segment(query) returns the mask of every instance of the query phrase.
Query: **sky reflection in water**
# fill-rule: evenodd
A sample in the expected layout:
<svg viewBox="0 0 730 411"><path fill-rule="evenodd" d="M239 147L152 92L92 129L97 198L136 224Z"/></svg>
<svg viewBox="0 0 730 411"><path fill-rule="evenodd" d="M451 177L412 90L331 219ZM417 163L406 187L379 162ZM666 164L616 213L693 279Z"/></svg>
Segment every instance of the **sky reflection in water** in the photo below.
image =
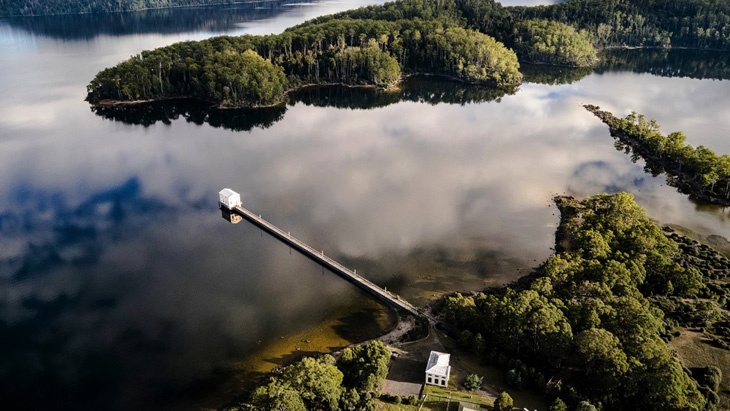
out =
<svg viewBox="0 0 730 411"><path fill-rule="evenodd" d="M176 120L144 127L109 121L95 115L83 101L85 86L97 71L144 49L211 34L203 31L164 35L97 36L66 41L0 22L0 216L0 365L1 397L11 402L44 385L48 402L72 409L127 409L136 406L215 404L208 392L243 372L235 365L271 341L303 330L314 336L323 320L353 314L365 298L349 286L245 223L233 226L222 220L216 207L217 191L226 186L241 192L247 207L419 304L436 292L480 287L513 279L549 256L558 217L549 200L557 193L583 195L624 190L632 192L655 220L683 225L701 233L730 237L724 209L699 208L616 150L605 126L580 106L592 103L622 115L634 109L658 120L666 131L683 130L694 145L704 144L720 153L730 153L726 135L730 127L729 82L662 77L628 72L595 73L568 85L523 84L518 92L487 103L432 105L408 101L366 111L296 104L268 128L239 132ZM351 8L361 3L342 2L300 7L269 21L242 24L233 31L277 30L328 10ZM356 337L338 328L340 344Z"/></svg>

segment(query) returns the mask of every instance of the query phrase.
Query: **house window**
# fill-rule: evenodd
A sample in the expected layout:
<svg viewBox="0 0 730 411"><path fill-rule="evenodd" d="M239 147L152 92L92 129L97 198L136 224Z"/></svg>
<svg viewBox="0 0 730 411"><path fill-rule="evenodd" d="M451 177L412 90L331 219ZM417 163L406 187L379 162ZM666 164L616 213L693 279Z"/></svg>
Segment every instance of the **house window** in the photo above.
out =
<svg viewBox="0 0 730 411"><path fill-rule="evenodd" d="M427 381L430 385L432 382L432 377L430 376L428 376Z"/></svg>

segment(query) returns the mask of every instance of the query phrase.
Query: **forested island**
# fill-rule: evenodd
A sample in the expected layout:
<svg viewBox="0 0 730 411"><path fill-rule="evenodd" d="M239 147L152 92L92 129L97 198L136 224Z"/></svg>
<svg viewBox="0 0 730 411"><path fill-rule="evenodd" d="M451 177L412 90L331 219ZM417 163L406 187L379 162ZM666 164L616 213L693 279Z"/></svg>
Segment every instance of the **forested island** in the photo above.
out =
<svg viewBox="0 0 730 411"><path fill-rule="evenodd" d="M686 143L686 136L680 131L665 135L661 133L659 125L655 120L649 120L643 114L632 113L622 119L593 105L585 105L586 109L593 113L609 126L611 135L617 140L617 148L645 160L647 170L654 175L667 173L667 183L683 192L703 201L726 206L730 206L730 155L719 156L710 149L703 146L695 147Z"/></svg>
<svg viewBox="0 0 730 411"><path fill-rule="evenodd" d="M325 21L307 23L290 29L279 35L227 37L219 37L198 42L187 42L145 52L98 74L88 87L88 100L94 104L104 100L131 101L189 97L225 106L238 107L274 105L283 102L286 93L308 84L334 84L371 85L387 88L399 81L403 72L437 74L498 87L510 87L519 84L521 78L516 54L491 37L478 32L460 27L447 20L404 19L396 21L339 18L331 18Z"/></svg>
<svg viewBox="0 0 730 411"><path fill-rule="evenodd" d="M401 101L410 101L431 104L467 104L500 101L502 97L512 94L513 90L480 86L433 76L412 76L403 80L396 89L385 91L372 87L351 87L346 85L305 87L287 94L287 104L261 108L221 109L199 100L181 99L148 102L143 104L97 105L92 106L92 111L103 118L132 125L150 126L159 122L166 124L180 118L198 125L207 124L213 127L239 131L249 131L255 128L267 128L284 118L289 106L300 104L322 107L332 107L354 109L370 109L389 106ZM594 72L623 71L627 70L638 73L648 73L668 77L730 79L730 68L722 52L713 51L669 50L656 49L652 50L612 50L603 52L600 65L594 68L575 68L551 65L521 64L525 82L555 85L573 83Z"/></svg>
<svg viewBox="0 0 730 411"><path fill-rule="evenodd" d="M492 0L449 0L436 2L425 0L401 0L378 6L372 6L315 19L276 35L228 37L181 43L142 53L114 67L102 71L89 83L87 99L92 103L190 98L206 101L222 107L252 107L281 104L288 92L309 84L369 85L384 88L392 87L405 75L423 73L440 75L493 87L514 87L522 81L518 61L579 67L593 66L596 62L596 49L619 47L683 47L727 49L730 44L729 5L720 2L676 0L669 7L666 2L633 0L601 1L574 0L549 6L529 7L504 7Z"/></svg>

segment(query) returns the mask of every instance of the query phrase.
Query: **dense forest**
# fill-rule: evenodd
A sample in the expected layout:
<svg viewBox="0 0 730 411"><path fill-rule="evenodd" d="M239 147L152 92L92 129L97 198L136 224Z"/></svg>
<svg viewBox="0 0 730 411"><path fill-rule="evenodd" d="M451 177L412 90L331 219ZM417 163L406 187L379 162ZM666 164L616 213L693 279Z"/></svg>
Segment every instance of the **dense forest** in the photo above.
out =
<svg viewBox="0 0 730 411"><path fill-rule="evenodd" d="M105 99L120 100L144 100L189 97L226 106L245 107L277 104L283 101L285 92L306 84L336 83L387 87L400 80L402 72L439 74L470 82L506 87L518 84L521 79L516 55L491 37L473 30L465 29L445 20L401 20L397 21L338 19L331 18L316 24L307 24L295 27L277 35L228 37L224 36L196 42L184 42L142 53L114 67L101 71L88 86L88 100L95 104Z"/></svg>
<svg viewBox="0 0 730 411"><path fill-rule="evenodd" d="M719 156L710 149L701 145L696 147L686 143L686 136L681 132L674 132L667 135L662 134L658 123L654 120L649 120L643 115L632 113L622 120L596 106L586 105L586 109L592 112L608 125L611 133L617 140L617 148L642 158L646 161L648 171L655 175L667 172L667 182L681 191L708 202L724 205L730 205L730 155Z"/></svg>
<svg viewBox="0 0 730 411"><path fill-rule="evenodd" d="M581 29L585 29L592 34L594 43L598 48L615 47L682 47L706 49L730 49L730 2L722 0L572 0L548 6L528 7L514 7L507 9L505 21L538 18L569 24ZM483 0L470 0L479 2Z"/></svg>
<svg viewBox="0 0 730 411"><path fill-rule="evenodd" d="M237 404L227 407L225 411L254 410L266 411L271 410L304 411L311 410L331 411L344 410L371 411L375 409L375 400L380 394L381 386L387 375L391 352L379 341L372 341L366 344L344 349L341 356L337 361L330 355L324 355L318 358L306 357L286 367L257 388L247 397Z"/></svg>
<svg viewBox="0 0 730 411"><path fill-rule="evenodd" d="M723 2L708 0L676 0L668 2L645 0L574 0L549 6L527 7L504 7L492 0L401 0L314 19L277 35L226 37L182 43L142 53L99 73L88 86L88 100L93 103L109 100L128 101L191 98L231 107L267 106L282 103L287 92L306 84L336 84L371 85L386 88L398 82L403 74L420 73L438 74L466 81L501 87L513 87L522 81L518 61L578 67L593 66L596 62L596 48L637 46L664 47L673 46L726 49L730 46L729 5Z"/></svg>
<svg viewBox="0 0 730 411"><path fill-rule="evenodd" d="M692 316L703 326L723 315L718 324L727 324L727 314L721 314L722 304L727 305L727 285L716 292L716 271L706 268L704 261L722 267L722 278L727 278L729 261L715 253L695 253L666 233L650 220L629 194L599 195L581 201L568 197L556 198L563 217L556 236L557 252L532 275L511 286L468 295L455 294L444 301L442 312L446 322L454 325L461 344L486 360L505 367L507 382L516 387L531 387L554 397L553 409L571 409L582 401L604 410L716 410L721 373L714 367L692 370L685 369L664 342L673 337L673 326L693 324Z"/></svg>
<svg viewBox="0 0 730 411"><path fill-rule="evenodd" d="M538 63L582 67L592 66L597 60L596 51L592 44L590 35L584 30L576 31L574 27L567 24L545 20L524 20L515 25L513 43L516 52L521 60Z"/></svg>
<svg viewBox="0 0 730 411"><path fill-rule="evenodd" d="M30 16L97 13L120 12L179 7L218 5L238 3L242 0L117 0L111 1L89 0L0 0L0 17L9 16Z"/></svg>
<svg viewBox="0 0 730 411"><path fill-rule="evenodd" d="M438 19L463 27L473 29L491 36L495 38L517 52L520 61L553 64L581 67L594 65L596 57L596 50L592 43L590 33L584 30L577 30L571 25L539 18L513 18L511 14L512 8L506 8L492 0L476 0L472 2L457 0L436 1L422 0L401 0L382 5L366 7L340 13L332 17L328 16L313 20L304 24L316 24L331 18L371 19L377 20L396 21L406 19L421 19L425 20Z"/></svg>
<svg viewBox="0 0 730 411"><path fill-rule="evenodd" d="M624 47L682 47L704 49L730 49L730 2L718 0L571 0L546 6L521 6L505 7L493 0L450 0L434 2L426 0L411 0L407 6L401 6L396 3L387 3L382 6L374 6L343 13L354 18L376 18L390 20L406 18L430 18L434 16L455 18L463 21L466 26L492 36L506 44L510 48L514 47L516 27L527 20L545 20L572 26L577 33L583 30L589 33L594 46L598 49Z"/></svg>

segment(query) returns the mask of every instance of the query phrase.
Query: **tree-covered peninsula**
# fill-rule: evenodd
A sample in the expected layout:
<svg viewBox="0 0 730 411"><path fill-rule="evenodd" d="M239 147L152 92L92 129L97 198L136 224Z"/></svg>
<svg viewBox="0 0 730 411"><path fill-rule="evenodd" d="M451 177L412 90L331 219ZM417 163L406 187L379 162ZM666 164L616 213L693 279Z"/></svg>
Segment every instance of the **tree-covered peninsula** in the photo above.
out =
<svg viewBox="0 0 730 411"><path fill-rule="evenodd" d="M719 156L710 149L701 145L696 147L686 143L686 136L681 132L674 132L667 135L662 134L657 121L647 119L644 115L633 113L622 119L593 105L585 105L586 109L594 114L609 126L610 133L617 141L617 147L645 160L648 171L655 175L666 172L668 184L677 188L681 191L703 201L726 206L730 205L730 155Z"/></svg>
<svg viewBox="0 0 730 411"><path fill-rule="evenodd" d="M462 345L483 359L505 367L507 383L517 387L531 387L552 397L553 409L654 410L714 410L717 406L721 375L715 367L685 369L666 343L678 332L675 327L695 326L724 328L729 316L723 310L727 304L729 261L716 253L692 246L670 230L664 231L649 219L628 193L598 195L581 201L568 197L555 198L563 216L556 235L556 253L531 275L510 286L467 295L456 294L444 300L442 311L446 323L453 325Z"/></svg>
<svg viewBox="0 0 730 411"><path fill-rule="evenodd" d="M571 26L576 33L587 32L595 49L635 47L677 47L699 49L730 49L730 2L714 0L570 0L544 6L519 6L505 7L493 0L451 0L432 2L425 0L414 0L405 7L393 3L345 12L348 16L390 19L436 16L454 16L468 27L492 36L512 49L518 41L526 41L516 36L526 31L518 27L528 21L542 20ZM535 39L538 45L544 40L548 45L557 49L563 46L557 33L550 33L551 39ZM567 34L564 26L551 26ZM570 43L581 44L577 39L570 39Z"/></svg>
<svg viewBox="0 0 730 411"><path fill-rule="evenodd" d="M446 19L385 21L368 19L330 18L320 22L301 25L287 30L283 34L263 36L218 37L197 42L184 42L142 53L113 67L101 71L88 85L88 100L94 104L106 99L125 101L152 100L187 97L234 107L273 105L282 102L286 92L308 84L332 84L371 85L387 88L399 80L403 72L438 74L466 81L501 87L514 86L520 82L519 64L515 54L491 37L476 31L463 28Z"/></svg>
<svg viewBox="0 0 730 411"><path fill-rule="evenodd" d="M225 107L244 107L274 105L282 102L288 92L308 84L370 85L385 88L392 86L405 74L439 74L464 81L511 88L522 81L518 61L588 68L596 63L596 49L619 47L659 47L730 48L730 6L723 2L704 0L674 0L670 3L651 0L573 0L548 6L526 7L504 7L493 0L399 0L385 5L372 6L314 19L277 35L226 37L177 44L143 53L99 73L88 86L88 100L95 105L105 100L128 101L193 98Z"/></svg>
<svg viewBox="0 0 730 411"><path fill-rule="evenodd" d="M571 0L547 6L507 8L497 26L516 20L539 18L568 24L591 33L595 47L602 48L629 47L679 47L701 49L730 49L730 2L719 0ZM477 17L474 23L493 24L483 21L483 18ZM464 0L478 4L482 0Z"/></svg>
<svg viewBox="0 0 730 411"><path fill-rule="evenodd" d="M510 285L464 295L459 293L444 297L435 307L442 329L456 338L460 346L478 361L496 364L505 371L505 382L514 389L527 388L544 395L552 410L713 411L727 407L727 398L719 395L728 388L721 369L710 363L688 369L667 343L690 327L700 328L710 343L721 349L730 348L730 315L727 311L730 304L730 261L712 249L651 221L628 193L598 195L581 200L570 197L555 197L562 219L556 233L556 252L530 275ZM244 398L224 410L376 410L382 382L388 374L389 351L379 340L344 350L338 362L328 355L316 359L304 358L276 372ZM510 397L502 393L492 409L513 409L502 407L502 396L512 405ZM410 397L408 409L419 402L416 397Z"/></svg>

